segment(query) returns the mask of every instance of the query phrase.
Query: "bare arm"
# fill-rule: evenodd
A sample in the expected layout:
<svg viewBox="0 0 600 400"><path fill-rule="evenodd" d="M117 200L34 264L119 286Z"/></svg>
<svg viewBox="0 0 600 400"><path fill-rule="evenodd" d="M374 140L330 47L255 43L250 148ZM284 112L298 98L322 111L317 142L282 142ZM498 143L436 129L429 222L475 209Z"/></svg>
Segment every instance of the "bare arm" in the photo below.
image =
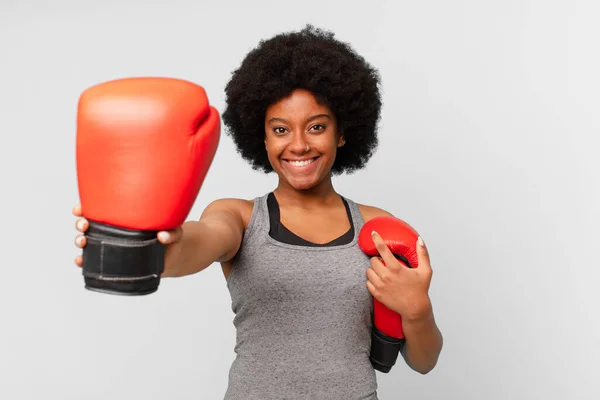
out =
<svg viewBox="0 0 600 400"><path fill-rule="evenodd" d="M406 341L401 353L407 364L410 368L422 374L426 374L432 370L436 365L443 345L443 337L435 322L433 310L429 303L428 311L423 315L417 319L403 319L403 325Z"/></svg>
<svg viewBox="0 0 600 400"><path fill-rule="evenodd" d="M424 293L420 297L421 301L414 301L417 306L412 314L402 316L402 323L406 342L401 353L407 365L413 370L422 374L426 374L432 370L436 365L443 346L443 337L435 321L432 304L428 293ZM387 211L372 207L360 205L361 212L365 221L378 216L394 216ZM418 251L419 255L419 265L426 263L430 268L429 254L425 247Z"/></svg>
<svg viewBox="0 0 600 400"><path fill-rule="evenodd" d="M199 221L189 221L184 223L176 234L177 239L167 247L165 266L163 277L179 277L194 274L203 270L215 262L224 262L234 257L240 247L245 227L241 212L245 200L229 199L221 199L210 204L204 211Z"/></svg>

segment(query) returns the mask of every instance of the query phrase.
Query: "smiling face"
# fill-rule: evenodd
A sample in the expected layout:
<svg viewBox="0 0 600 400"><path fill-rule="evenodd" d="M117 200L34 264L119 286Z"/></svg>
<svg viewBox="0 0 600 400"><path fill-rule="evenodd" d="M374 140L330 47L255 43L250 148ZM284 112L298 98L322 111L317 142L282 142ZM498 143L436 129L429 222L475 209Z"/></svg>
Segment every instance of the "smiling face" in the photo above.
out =
<svg viewBox="0 0 600 400"><path fill-rule="evenodd" d="M338 131L337 122L333 113L326 105L320 104L314 96L309 91L298 89L291 94L268 107L265 120L265 145L270 163L280 179L280 184L288 185L297 190L306 190L311 189L330 179L330 172L335 160L337 148L343 145L343 139Z"/></svg>

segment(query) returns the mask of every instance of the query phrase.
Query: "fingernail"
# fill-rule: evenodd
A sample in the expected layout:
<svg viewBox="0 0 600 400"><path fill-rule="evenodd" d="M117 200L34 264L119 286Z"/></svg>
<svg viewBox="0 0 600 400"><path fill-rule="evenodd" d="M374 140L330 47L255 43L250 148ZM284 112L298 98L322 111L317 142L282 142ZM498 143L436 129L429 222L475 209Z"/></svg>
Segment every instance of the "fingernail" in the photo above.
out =
<svg viewBox="0 0 600 400"><path fill-rule="evenodd" d="M418 242L421 247L424 247L424 243L423 239L419 236L418 238Z"/></svg>
<svg viewBox="0 0 600 400"><path fill-rule="evenodd" d="M79 237L75 240L77 240L77 244L80 245L82 244L83 238L84 237Z"/></svg>
<svg viewBox="0 0 600 400"><path fill-rule="evenodd" d="M83 221L79 221L77 224L78 229L81 230L83 229Z"/></svg>
<svg viewBox="0 0 600 400"><path fill-rule="evenodd" d="M170 237L169 233L164 231L159 233L159 238L163 241L168 241Z"/></svg>
<svg viewBox="0 0 600 400"><path fill-rule="evenodd" d="M372 236L377 233L374 229L371 233Z"/></svg>

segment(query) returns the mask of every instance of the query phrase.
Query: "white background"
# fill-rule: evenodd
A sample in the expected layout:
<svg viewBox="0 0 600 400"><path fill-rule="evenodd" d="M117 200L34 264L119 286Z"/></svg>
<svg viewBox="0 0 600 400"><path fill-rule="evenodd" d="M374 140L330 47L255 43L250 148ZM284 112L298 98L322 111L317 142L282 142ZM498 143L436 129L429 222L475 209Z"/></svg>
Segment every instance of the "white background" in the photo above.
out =
<svg viewBox="0 0 600 400"><path fill-rule="evenodd" d="M384 99L379 150L364 171L335 179L337 190L355 201L384 208L417 228L429 246L434 272L431 295L445 343L437 368L423 377L400 361L390 374L378 374L380 399L599 399L599 272L598 251L599 232L600 34L600 3L596 1L320 1L82 1L1 0L0 7L0 133L2 252L0 355L0 399L219 399L224 395L235 340L229 296L221 270L215 265L195 276L163 281L157 294L133 299L85 291L80 270L73 264L75 230L71 207L78 203L75 160L76 108L79 94L88 86L114 78L151 75L184 78L203 85L217 109L224 110L224 86L247 52L261 40L283 31L301 29L307 22L334 32L369 60L382 74ZM276 177L252 171L238 155L226 133L189 219L197 219L206 205L219 197L253 198L274 188Z"/></svg>

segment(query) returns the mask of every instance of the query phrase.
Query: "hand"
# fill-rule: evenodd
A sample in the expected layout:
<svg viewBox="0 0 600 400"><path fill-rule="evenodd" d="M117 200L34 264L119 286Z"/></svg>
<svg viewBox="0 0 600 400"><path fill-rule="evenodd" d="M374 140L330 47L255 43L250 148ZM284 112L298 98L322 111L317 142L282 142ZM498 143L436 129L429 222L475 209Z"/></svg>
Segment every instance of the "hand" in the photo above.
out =
<svg viewBox="0 0 600 400"><path fill-rule="evenodd" d="M182 251L182 246L180 245L183 233L182 227L177 227L176 229L167 231L161 231L157 232L158 241L166 246L165 253L165 259L164 270L160 277L172 277L177 276L176 271L181 261L180 259Z"/></svg>
<svg viewBox="0 0 600 400"><path fill-rule="evenodd" d="M417 242L416 247L418 258L418 268L409 268L396 258L379 234L374 231L372 238L379 255L371 258L371 268L367 268L367 287L372 296L388 308L401 315L404 320L418 320L427 314L431 308L431 304L428 293L432 276L432 269L427 248Z"/></svg>
<svg viewBox="0 0 600 400"><path fill-rule="evenodd" d="M86 244L86 240L85 233L89 227L88 221L83 217L81 205L79 204L72 208L72 214L79 218L76 222L76 229L83 234L76 235L75 243L77 247L83 249ZM81 255L77 255L75 259L75 264L80 267L84 266L83 265L83 260Z"/></svg>
<svg viewBox="0 0 600 400"><path fill-rule="evenodd" d="M157 238L159 242L167 246L166 248L165 261L165 270L163 273L163 277L166 273L168 275L171 270L170 266L178 264L177 256L179 255L179 246L172 246L180 241L182 236L182 231L181 227L177 227L176 229L167 231L161 231L157 232ZM83 217L81 204L77 204L72 210L73 215L79 217L76 223L76 228L81 234L76 235L75 243L77 247L83 249L86 245L86 240L85 233L89 227L89 223L86 218ZM75 257L75 264L81 268L83 265L83 259L81 254Z"/></svg>

